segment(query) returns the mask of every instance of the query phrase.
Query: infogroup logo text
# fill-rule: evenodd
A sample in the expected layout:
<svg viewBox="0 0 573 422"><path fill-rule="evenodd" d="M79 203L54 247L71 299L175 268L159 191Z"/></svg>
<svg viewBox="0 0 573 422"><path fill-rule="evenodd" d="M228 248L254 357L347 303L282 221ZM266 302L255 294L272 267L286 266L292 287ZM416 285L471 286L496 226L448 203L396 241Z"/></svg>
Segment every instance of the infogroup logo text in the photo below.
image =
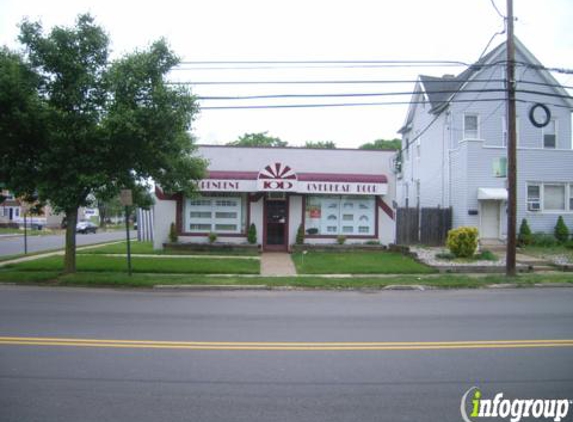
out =
<svg viewBox="0 0 573 422"><path fill-rule="evenodd" d="M543 419L552 420L558 422L562 421L568 414L572 401L567 399L504 399L504 393L502 392L495 394L493 399L486 399L482 398L482 393L479 388L474 386L465 392L462 398L460 410L464 422L474 422L479 418L498 418L505 419L509 418L510 422L518 422L525 418ZM471 413L467 415L468 402L468 398L471 399Z"/></svg>

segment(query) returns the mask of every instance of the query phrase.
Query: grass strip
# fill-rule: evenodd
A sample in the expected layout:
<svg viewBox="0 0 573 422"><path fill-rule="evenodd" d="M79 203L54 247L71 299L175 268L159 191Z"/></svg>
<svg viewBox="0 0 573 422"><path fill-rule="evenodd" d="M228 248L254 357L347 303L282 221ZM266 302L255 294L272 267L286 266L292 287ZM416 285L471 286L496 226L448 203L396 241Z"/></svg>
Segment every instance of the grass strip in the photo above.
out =
<svg viewBox="0 0 573 422"><path fill-rule="evenodd" d="M344 278L331 278L314 276L302 277L222 277L193 274L151 274L135 273L130 277L126 273L110 272L78 272L74 274L65 275L52 271L17 271L3 268L0 272L0 281L21 284L43 284L69 286L112 287L148 288L156 285L264 285L270 287L285 287L315 289L380 289L390 285L421 285L445 289L481 288L494 284L507 284L522 288L536 284L568 283L573 285L573 274L569 273L543 274L521 274L514 278L507 278L503 275L495 275L475 276L456 274L422 275L403 275L384 277Z"/></svg>
<svg viewBox="0 0 573 422"><path fill-rule="evenodd" d="M296 253L291 256L299 274L427 274L436 272L436 270L420 263L409 257L399 253L393 252L381 251L371 252L367 251L345 252L318 252L310 251L306 254L300 253Z"/></svg>
<svg viewBox="0 0 573 422"><path fill-rule="evenodd" d="M260 270L260 262L255 260L192 258L187 259L165 258L160 260L138 257L133 257L132 262L132 272L147 273L185 273L208 274L258 274ZM77 260L77 270L91 272L127 272L127 259L122 257L107 257L95 255L78 255ZM63 271L64 256L52 256L35 260L5 265L7 268L22 271Z"/></svg>

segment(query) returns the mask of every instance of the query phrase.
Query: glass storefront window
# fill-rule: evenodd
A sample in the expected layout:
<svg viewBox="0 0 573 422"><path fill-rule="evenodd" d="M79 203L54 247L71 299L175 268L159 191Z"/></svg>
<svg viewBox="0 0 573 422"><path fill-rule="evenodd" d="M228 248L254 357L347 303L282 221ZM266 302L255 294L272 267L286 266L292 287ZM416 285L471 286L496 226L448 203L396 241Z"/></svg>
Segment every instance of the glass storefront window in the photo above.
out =
<svg viewBox="0 0 573 422"><path fill-rule="evenodd" d="M247 202L245 195L237 196L226 196L214 194L207 196L203 196L199 198L189 199L185 200L184 215L184 232L197 233L207 233L211 232L220 233L238 234L246 232Z"/></svg>
<svg viewBox="0 0 573 422"><path fill-rule="evenodd" d="M371 196L308 196L306 200L305 219L305 231L307 235L338 235L342 234L346 235L373 236L375 233L375 198Z"/></svg>

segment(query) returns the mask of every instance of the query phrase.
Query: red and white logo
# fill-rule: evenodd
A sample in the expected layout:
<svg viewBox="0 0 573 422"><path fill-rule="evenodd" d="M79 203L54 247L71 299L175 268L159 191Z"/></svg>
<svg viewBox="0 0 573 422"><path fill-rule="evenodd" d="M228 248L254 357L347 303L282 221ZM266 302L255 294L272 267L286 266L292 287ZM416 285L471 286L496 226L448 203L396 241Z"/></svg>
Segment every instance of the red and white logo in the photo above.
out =
<svg viewBox="0 0 573 422"><path fill-rule="evenodd" d="M296 190L297 180L296 173L287 165L280 163L275 163L266 166L264 169L259 172L258 179L258 189L262 191L291 191Z"/></svg>

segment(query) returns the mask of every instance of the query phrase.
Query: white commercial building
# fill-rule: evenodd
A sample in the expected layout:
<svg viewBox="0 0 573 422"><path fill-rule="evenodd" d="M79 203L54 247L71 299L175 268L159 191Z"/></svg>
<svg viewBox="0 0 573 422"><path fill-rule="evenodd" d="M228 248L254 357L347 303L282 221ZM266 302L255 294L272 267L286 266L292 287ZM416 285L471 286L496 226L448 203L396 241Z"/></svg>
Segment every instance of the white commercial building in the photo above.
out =
<svg viewBox="0 0 573 422"><path fill-rule="evenodd" d="M199 146L197 154L208 161L208 173L199 183L200 196L188 198L180 193L167 195L158 188L154 216L154 248L161 248L168 239L170 225L175 222L180 242L208 242L209 233L217 233L217 242L247 243L247 230L252 223L256 226L257 240L264 250L288 250L295 242L297 230L302 226L305 234L305 243L335 243L339 236L344 236L347 243L379 242L385 244L393 243L395 238L394 179L391 171L393 151L372 150L235 147L227 146Z"/></svg>

